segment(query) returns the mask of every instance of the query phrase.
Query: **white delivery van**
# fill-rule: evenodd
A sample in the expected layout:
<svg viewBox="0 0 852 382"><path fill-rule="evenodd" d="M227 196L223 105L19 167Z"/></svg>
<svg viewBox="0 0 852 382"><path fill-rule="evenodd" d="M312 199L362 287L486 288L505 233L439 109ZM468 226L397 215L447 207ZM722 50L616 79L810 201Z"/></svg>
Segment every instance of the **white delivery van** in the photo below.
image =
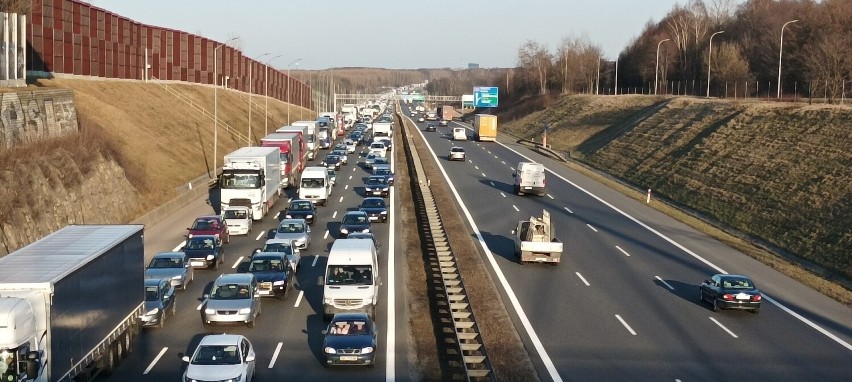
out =
<svg viewBox="0 0 852 382"><path fill-rule="evenodd" d="M543 164L532 162L519 162L517 166L517 171L513 173L514 183L514 192L519 195L523 195L526 193L533 193L542 196L545 194L546 180L545 175L546 171Z"/></svg>
<svg viewBox="0 0 852 382"><path fill-rule="evenodd" d="M454 127L453 130L453 140L458 141L465 141L467 140L466 131L464 127Z"/></svg>
<svg viewBox="0 0 852 382"><path fill-rule="evenodd" d="M336 313L365 312L375 319L375 310L379 294L378 288L380 282L377 252L372 240L354 239L336 239L333 244L328 256L325 277L319 276L318 284L323 286L323 316L328 319Z"/></svg>
<svg viewBox="0 0 852 382"><path fill-rule="evenodd" d="M319 205L325 205L332 191L332 185L330 181L326 167L314 166L305 168L301 176L301 182L298 194L298 198L309 200Z"/></svg>

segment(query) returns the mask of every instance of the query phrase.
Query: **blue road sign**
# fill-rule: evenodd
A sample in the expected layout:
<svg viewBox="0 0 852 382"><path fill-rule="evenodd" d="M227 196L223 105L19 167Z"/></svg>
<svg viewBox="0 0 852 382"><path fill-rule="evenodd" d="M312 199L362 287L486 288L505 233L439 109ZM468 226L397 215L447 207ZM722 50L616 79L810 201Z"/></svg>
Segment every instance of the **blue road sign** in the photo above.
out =
<svg viewBox="0 0 852 382"><path fill-rule="evenodd" d="M474 107L478 108L483 107L498 107L498 87L474 87L473 94L474 92Z"/></svg>

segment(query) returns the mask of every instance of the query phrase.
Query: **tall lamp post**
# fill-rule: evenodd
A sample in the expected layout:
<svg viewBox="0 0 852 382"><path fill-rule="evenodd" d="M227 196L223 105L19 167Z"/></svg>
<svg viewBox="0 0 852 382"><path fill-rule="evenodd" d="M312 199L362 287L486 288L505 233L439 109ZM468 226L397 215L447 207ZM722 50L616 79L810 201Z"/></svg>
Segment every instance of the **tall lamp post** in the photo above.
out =
<svg viewBox="0 0 852 382"><path fill-rule="evenodd" d="M656 53L655 75L655 79L654 83L655 87L654 91L654 95L657 95L658 83L658 76L659 58L659 54L660 46L663 42L670 41L669 37L666 39L662 40L658 43Z"/></svg>
<svg viewBox="0 0 852 382"><path fill-rule="evenodd" d="M249 69L248 100L248 132L247 139L249 148L251 145L251 136L252 128L251 130L252 108L252 95L253 87L252 76L254 64L253 62L249 62ZM271 53L263 53L254 60L259 60L260 58L270 54Z"/></svg>
<svg viewBox="0 0 852 382"><path fill-rule="evenodd" d="M217 90L220 85L218 79L218 49L230 42L240 38L238 37L234 37L220 44L214 48L214 76L213 80L214 84L214 132L213 175L217 175L218 135L218 101Z"/></svg>
<svg viewBox="0 0 852 382"><path fill-rule="evenodd" d="M289 126L290 122L290 104L291 100L290 97L289 86L291 81L290 72L290 67L295 63L298 67L299 62L303 59L300 58L293 61L287 65L287 85L286 89L287 95L287 123Z"/></svg>
<svg viewBox="0 0 852 382"><path fill-rule="evenodd" d="M792 20L785 23L782 27L781 32L781 36L779 52L778 78L778 82L777 97L779 100L781 97L781 63L783 52L783 38L784 28L789 24L794 23L799 21L797 18L796 20Z"/></svg>
<svg viewBox="0 0 852 382"><path fill-rule="evenodd" d="M264 83L265 108L265 125L264 123L265 131L265 135L268 135L268 74L269 64L276 59L281 57L283 55L277 55L267 61L265 66Z"/></svg>
<svg viewBox="0 0 852 382"><path fill-rule="evenodd" d="M715 35L720 34L725 32L723 31L719 31L714 33L713 33L710 38L709 50L708 57L708 69L707 90L706 97L709 98L710 84L711 69L712 51L712 40Z"/></svg>

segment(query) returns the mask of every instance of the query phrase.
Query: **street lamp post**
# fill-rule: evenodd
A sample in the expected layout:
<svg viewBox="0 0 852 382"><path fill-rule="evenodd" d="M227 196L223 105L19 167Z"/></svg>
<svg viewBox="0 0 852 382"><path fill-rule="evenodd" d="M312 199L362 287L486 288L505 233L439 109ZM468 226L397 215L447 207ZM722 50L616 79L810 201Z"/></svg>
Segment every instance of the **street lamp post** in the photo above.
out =
<svg viewBox="0 0 852 382"><path fill-rule="evenodd" d="M725 32L723 31L720 31L713 33L710 38L709 50L708 57L708 71L707 86L707 90L706 97L709 98L710 84L711 69L712 49L712 40L715 35L720 34Z"/></svg>
<svg viewBox="0 0 852 382"><path fill-rule="evenodd" d="M656 53L655 75L655 79L654 84L655 88L654 91L654 95L657 95L658 81L658 76L659 56L659 52L660 46L663 42L670 41L669 37L666 39L662 40L658 43Z"/></svg>
<svg viewBox="0 0 852 382"><path fill-rule="evenodd" d="M238 39L238 37L234 37L220 44L214 48L214 76L213 80L214 86L214 132L213 175L216 175L217 171L218 127L218 101L217 90L219 86L218 75L218 58L217 53L219 48L232 41Z"/></svg>
<svg viewBox="0 0 852 382"><path fill-rule="evenodd" d="M777 98L780 99L781 97L781 66L783 51L783 37L784 29L788 24L797 22L800 20L796 19L797 20L792 20L785 23L782 27L781 32L781 36L779 52L778 78L777 91Z"/></svg>
<svg viewBox="0 0 852 382"><path fill-rule="evenodd" d="M252 76L254 63L249 61L249 69L248 100L248 134L247 136L248 146L251 146L251 136L252 128L251 130L252 108L252 95L253 87ZM260 58L270 54L271 53L263 53L254 60L259 60Z"/></svg>
<svg viewBox="0 0 852 382"><path fill-rule="evenodd" d="M295 63L298 67L299 62L303 59L299 58L288 64L287 69L287 85L286 89L287 97L287 123L289 126L290 122L290 104L291 100L290 97L289 86L291 81L290 72L290 67Z"/></svg>
<svg viewBox="0 0 852 382"><path fill-rule="evenodd" d="M268 74L269 64L274 60L282 56L278 55L267 61L265 66L264 83L265 108L265 125L264 123L265 131L265 135L268 135Z"/></svg>

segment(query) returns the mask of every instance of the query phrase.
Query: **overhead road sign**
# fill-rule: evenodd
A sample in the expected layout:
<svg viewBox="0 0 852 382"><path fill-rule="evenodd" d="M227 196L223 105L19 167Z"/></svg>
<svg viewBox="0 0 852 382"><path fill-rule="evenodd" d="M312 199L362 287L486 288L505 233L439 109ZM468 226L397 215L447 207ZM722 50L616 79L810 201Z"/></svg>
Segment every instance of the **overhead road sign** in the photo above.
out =
<svg viewBox="0 0 852 382"><path fill-rule="evenodd" d="M474 97L474 107L479 108L498 107L498 87L474 87L473 93Z"/></svg>

